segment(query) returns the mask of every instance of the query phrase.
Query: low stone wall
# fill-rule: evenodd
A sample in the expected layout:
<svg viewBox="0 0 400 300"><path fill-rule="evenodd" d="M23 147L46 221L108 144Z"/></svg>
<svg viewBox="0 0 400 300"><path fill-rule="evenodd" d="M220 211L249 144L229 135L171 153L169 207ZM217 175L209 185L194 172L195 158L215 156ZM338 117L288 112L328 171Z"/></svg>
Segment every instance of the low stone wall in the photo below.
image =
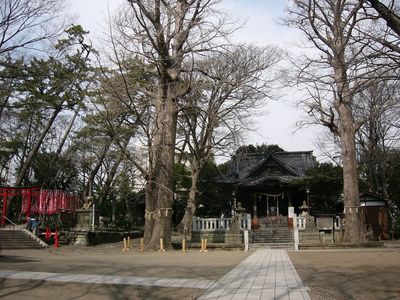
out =
<svg viewBox="0 0 400 300"><path fill-rule="evenodd" d="M143 233L139 231L127 232L102 231L70 231L68 232L63 232L62 236L63 238L63 243L67 244L88 245L86 246L92 245L96 245L105 243L109 243L118 242L129 236L131 238L138 238L143 236Z"/></svg>
<svg viewBox="0 0 400 300"><path fill-rule="evenodd" d="M197 243L201 241L201 239L207 239L208 244L209 243L233 243L234 240L236 244L237 243L243 243L243 233L241 232L240 234L234 233L229 233L226 231L206 231L204 232L193 232L192 235L192 243Z"/></svg>
<svg viewBox="0 0 400 300"><path fill-rule="evenodd" d="M342 242L343 239L341 231L329 232L320 232L316 229L306 229L304 230L299 230L299 242L300 244L304 244L313 243L311 244L320 243L334 243Z"/></svg>

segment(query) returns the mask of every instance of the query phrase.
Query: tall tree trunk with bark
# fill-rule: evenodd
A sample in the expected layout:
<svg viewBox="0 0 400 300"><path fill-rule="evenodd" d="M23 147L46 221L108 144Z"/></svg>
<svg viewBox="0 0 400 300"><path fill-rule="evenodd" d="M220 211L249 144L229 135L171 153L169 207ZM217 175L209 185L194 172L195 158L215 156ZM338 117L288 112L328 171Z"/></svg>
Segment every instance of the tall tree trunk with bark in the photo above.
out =
<svg viewBox="0 0 400 300"><path fill-rule="evenodd" d="M181 74L183 66L192 68L192 62L184 65L184 61L192 60L196 57L195 53L208 51L212 47L212 41L224 35L221 30L223 23L218 17L212 20L204 21L207 13L214 13L211 7L218 1L198 0L185 1L177 0L150 0L136 1L128 0L129 7L132 14L125 12L121 12L120 24L121 42L122 48L130 50L128 44L134 39L132 52L140 56L156 70L155 76L157 79L156 92L153 85L149 91L151 98L151 104L154 109L154 132L151 139L151 151L149 155L148 171L146 191L146 207L145 240L147 249L158 249L161 237L167 249L172 247L171 236L172 205L174 200L173 185L173 178L175 154L178 109L177 102L188 90L188 86L184 87L181 81Z"/></svg>
<svg viewBox="0 0 400 300"><path fill-rule="evenodd" d="M319 50L318 55L307 56L296 80L306 85L311 97L309 101L304 101L309 109L309 114L314 117L322 124L330 129L333 134L339 137L343 167L343 192L346 222L344 239L349 242L359 242L365 240L365 235L362 212L360 206L358 167L356 156L356 144L355 135L358 124L352 109L357 105L355 95L368 85L376 75L377 69L373 67L372 60L374 56L367 52L366 43L371 43L371 49L373 40L369 39L367 35L362 36L362 27L367 20L362 16L363 8L363 1L322 0L297 0L293 9L289 9L292 18L288 18L288 24L293 25L304 32L315 48ZM370 76L369 72L375 75Z"/></svg>
<svg viewBox="0 0 400 300"><path fill-rule="evenodd" d="M172 248L171 234L172 218L172 207L174 199L173 186L173 175L175 156L176 133L177 123L177 108L175 99L171 90L175 84L169 80L161 80L160 83L158 97L156 106L157 114L157 119L156 123L157 129L154 146L155 151L153 160L154 166L153 173L155 182L155 209L149 212L152 218L152 222L148 224L153 226L151 237L147 246L150 249L158 249L161 237L165 246L168 249Z"/></svg>
<svg viewBox="0 0 400 300"><path fill-rule="evenodd" d="M156 210L155 192L157 188L155 183L154 182L154 178L155 177L150 174L148 174L146 179L145 194L145 216L144 237L144 241L145 245L149 245L150 241L152 237L155 221L155 219L156 215L154 213Z"/></svg>
<svg viewBox="0 0 400 300"><path fill-rule="evenodd" d="M341 154L343 165L343 193L345 220L346 220L344 240L350 242L359 242L364 241L365 238L362 221L362 213L360 205L360 201L358 177L358 166L356 158L355 133L355 128L352 115L348 105L342 103L337 106L341 121L339 127L339 132L341 144Z"/></svg>
<svg viewBox="0 0 400 300"><path fill-rule="evenodd" d="M339 116L339 121L337 133L340 137L341 153L343 168L343 192L346 223L344 240L350 242L360 242L365 240L363 221L361 214L359 189L358 166L356 155L356 148L355 139L356 129L355 120L353 112L354 98L354 90L351 91L347 74L347 67L345 51L348 46L343 35L344 29L339 4L337 4L338 10L335 11L334 25L333 32L336 40L330 44L333 54L331 58L331 66L334 72L335 91L334 102L335 108Z"/></svg>
<svg viewBox="0 0 400 300"><path fill-rule="evenodd" d="M191 173L191 184L189 192L188 197L187 203L184 215L179 226L179 231L180 231L185 234L187 239L190 240L191 238L193 218L196 212L197 205L196 201L196 197L198 189L197 187L200 174L200 168L193 168L192 172Z"/></svg>

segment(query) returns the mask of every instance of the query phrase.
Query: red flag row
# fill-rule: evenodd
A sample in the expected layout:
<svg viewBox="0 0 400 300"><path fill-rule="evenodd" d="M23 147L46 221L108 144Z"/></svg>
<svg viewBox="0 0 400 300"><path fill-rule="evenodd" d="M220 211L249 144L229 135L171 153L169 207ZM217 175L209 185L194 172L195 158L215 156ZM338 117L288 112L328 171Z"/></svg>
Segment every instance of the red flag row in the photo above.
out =
<svg viewBox="0 0 400 300"><path fill-rule="evenodd" d="M76 209L80 208L80 198L76 195L59 190L22 190L22 205L21 210L25 215L38 214L45 214L50 215L58 213L61 211L75 212Z"/></svg>

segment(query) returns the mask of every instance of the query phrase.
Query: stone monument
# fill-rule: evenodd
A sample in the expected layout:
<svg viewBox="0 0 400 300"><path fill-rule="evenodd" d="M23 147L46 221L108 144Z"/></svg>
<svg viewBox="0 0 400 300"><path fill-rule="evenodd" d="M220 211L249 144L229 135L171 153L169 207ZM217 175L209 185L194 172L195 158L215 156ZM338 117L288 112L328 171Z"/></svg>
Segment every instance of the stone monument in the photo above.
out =
<svg viewBox="0 0 400 300"><path fill-rule="evenodd" d="M306 203L304 200L302 206L298 207L302 210L301 215L301 217L305 217L306 218L305 227L308 228L315 228L316 226L315 222L315 218L309 214L309 207Z"/></svg>
<svg viewBox="0 0 400 300"><path fill-rule="evenodd" d="M244 213L245 213L245 209L242 207L240 201L235 211L236 212L234 217L232 218L229 229L226 233L225 239L225 243L232 244L241 244L242 242L242 237L240 229L241 225L241 221Z"/></svg>
<svg viewBox="0 0 400 300"><path fill-rule="evenodd" d="M88 196L84 199L84 203L81 209L76 209L76 217L77 223L75 228L76 230L76 240L74 244L79 245L88 245L89 243L88 238L88 234L90 231L94 231L94 226L98 226L98 219L99 221L98 213L95 209L95 207L93 204L93 196Z"/></svg>

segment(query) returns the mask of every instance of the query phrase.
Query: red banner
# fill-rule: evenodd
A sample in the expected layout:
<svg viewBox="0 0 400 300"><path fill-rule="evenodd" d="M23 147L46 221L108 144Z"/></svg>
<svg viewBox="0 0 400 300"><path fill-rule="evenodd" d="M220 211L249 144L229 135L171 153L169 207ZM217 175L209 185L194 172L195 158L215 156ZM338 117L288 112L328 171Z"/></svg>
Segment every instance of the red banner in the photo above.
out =
<svg viewBox="0 0 400 300"><path fill-rule="evenodd" d="M73 213L76 209L80 207L80 201L79 197L73 194L59 190L42 190L38 191L22 191L22 211L26 216L30 207L30 214L43 214L50 215L59 213L61 211L65 211Z"/></svg>

